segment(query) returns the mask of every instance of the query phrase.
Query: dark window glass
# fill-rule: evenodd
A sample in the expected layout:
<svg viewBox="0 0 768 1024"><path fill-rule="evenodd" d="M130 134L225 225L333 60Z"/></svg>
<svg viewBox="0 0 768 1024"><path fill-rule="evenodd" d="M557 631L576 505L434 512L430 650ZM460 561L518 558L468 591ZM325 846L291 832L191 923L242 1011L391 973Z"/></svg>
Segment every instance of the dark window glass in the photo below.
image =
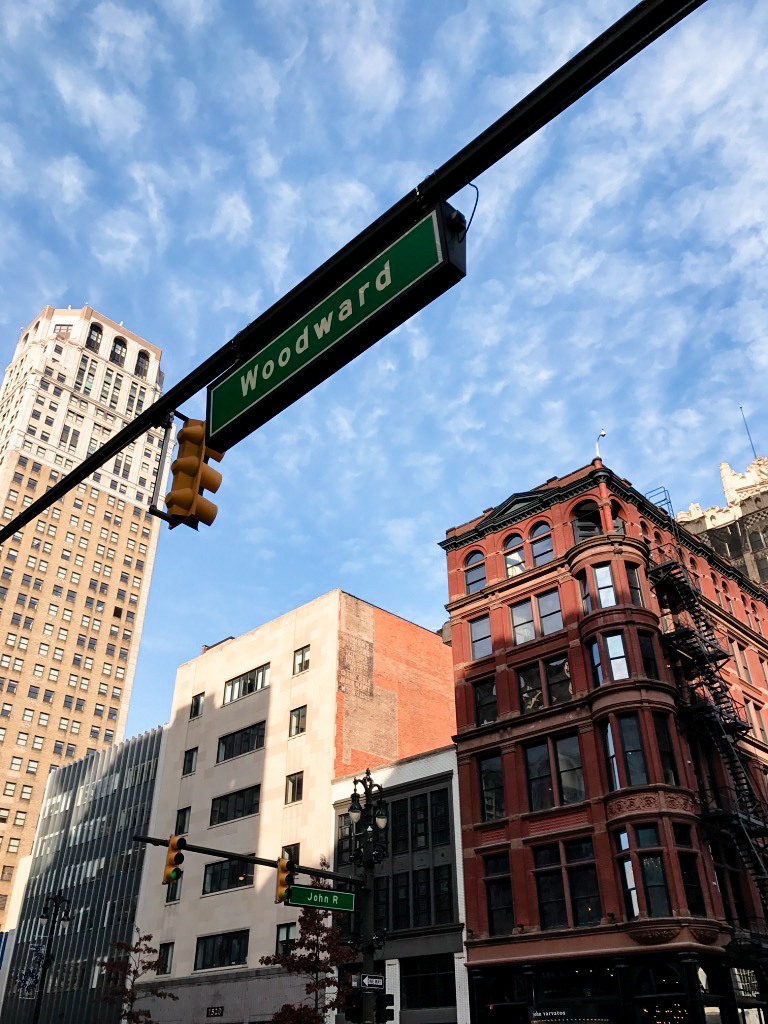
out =
<svg viewBox="0 0 768 1024"><path fill-rule="evenodd" d="M407 872L393 874L392 880L393 894L393 926L395 930L407 929L410 925L410 906L409 899L410 877Z"/></svg>
<svg viewBox="0 0 768 1024"><path fill-rule="evenodd" d="M564 804L585 800L585 791L578 735L558 738L555 742L555 748L559 778L560 800Z"/></svg>
<svg viewBox="0 0 768 1024"><path fill-rule="evenodd" d="M183 761L182 775L187 775L195 772L196 766L198 748L196 747L185 750Z"/></svg>
<svg viewBox="0 0 768 1024"><path fill-rule="evenodd" d="M545 564L552 560L553 556L553 545L550 527L545 523L539 523L533 527L530 533L530 542L532 559L534 567Z"/></svg>
<svg viewBox="0 0 768 1024"><path fill-rule="evenodd" d="M294 653L294 659L293 674L296 675L309 669L310 665L310 644L298 649Z"/></svg>
<svg viewBox="0 0 768 1024"><path fill-rule="evenodd" d="M584 501L574 511L573 525L574 541L577 545L584 540L603 534L601 518L597 504L593 501Z"/></svg>
<svg viewBox="0 0 768 1024"><path fill-rule="evenodd" d="M492 648L489 616L486 615L470 622L471 654L472 659L475 660L488 656L492 653Z"/></svg>
<svg viewBox="0 0 768 1024"><path fill-rule="evenodd" d="M213 799L211 804L210 825L220 824L224 822L241 818L259 812L260 798L260 784Z"/></svg>
<svg viewBox="0 0 768 1024"><path fill-rule="evenodd" d="M536 873L536 879L540 924L542 929L567 927L568 922L562 871L558 867L556 871Z"/></svg>
<svg viewBox="0 0 768 1024"><path fill-rule="evenodd" d="M631 603L639 607L643 607L644 603L639 571L637 565L627 564L626 568L627 572L629 591Z"/></svg>
<svg viewBox="0 0 768 1024"><path fill-rule="evenodd" d="M579 586L582 608L583 615L589 614L593 609L592 602L587 579L586 571L581 571L576 576Z"/></svg>
<svg viewBox="0 0 768 1024"><path fill-rule="evenodd" d="M522 714L537 710L543 706L543 694L541 682L541 676L539 664L535 664L518 669L517 673L520 692L520 707Z"/></svg>
<svg viewBox="0 0 768 1024"><path fill-rule="evenodd" d="M248 950L248 930L243 930L198 938L195 957L195 970L229 966L246 963Z"/></svg>
<svg viewBox="0 0 768 1024"><path fill-rule="evenodd" d="M465 586L467 594L475 593L482 590L486 584L486 573L483 553L475 551L466 557L465 562Z"/></svg>
<svg viewBox="0 0 768 1024"><path fill-rule="evenodd" d="M190 720L198 717L202 714L204 694L200 693L192 697L190 708Z"/></svg>
<svg viewBox="0 0 768 1024"><path fill-rule="evenodd" d="M175 827L174 834L180 835L186 834L189 830L189 826L191 811L191 807L186 807L177 810L176 822Z"/></svg>
<svg viewBox="0 0 768 1024"><path fill-rule="evenodd" d="M253 885L253 865L237 859L228 859L205 865L202 893L205 894Z"/></svg>
<svg viewBox="0 0 768 1024"><path fill-rule="evenodd" d="M303 772L299 772L291 774L286 777L285 802L287 804L298 802L303 799Z"/></svg>
<svg viewBox="0 0 768 1024"><path fill-rule="evenodd" d="M429 845L428 808L428 794L421 794L411 798L411 844L412 850L426 849Z"/></svg>
<svg viewBox="0 0 768 1024"><path fill-rule="evenodd" d="M401 1008L410 1011L444 1007L455 1008L456 1004L455 979L453 954L448 953L404 958L400 958L401 986Z"/></svg>
<svg viewBox="0 0 768 1024"><path fill-rule="evenodd" d="M643 666L644 675L648 678L655 679L659 679L659 671L655 652L655 648L652 635L639 631L638 636Z"/></svg>
<svg viewBox="0 0 768 1024"><path fill-rule="evenodd" d="M429 869L415 869L412 877L413 895L413 928L428 927L431 923L431 908L430 875Z"/></svg>
<svg viewBox="0 0 768 1024"><path fill-rule="evenodd" d="M505 816L503 781L500 754L491 757L479 759L479 768L482 799L482 819L486 821L501 818Z"/></svg>
<svg viewBox="0 0 768 1024"><path fill-rule="evenodd" d="M374 926L375 930L389 930L390 926L389 917L389 876L379 876L374 878Z"/></svg>
<svg viewBox="0 0 768 1024"><path fill-rule="evenodd" d="M277 925L276 932L276 944L275 951L277 955L288 955L293 950L296 937L296 922L291 922Z"/></svg>
<svg viewBox="0 0 768 1024"><path fill-rule="evenodd" d="M670 907L661 854L647 854L639 856L645 892L647 912L651 916L670 916Z"/></svg>
<svg viewBox="0 0 768 1024"><path fill-rule="evenodd" d="M656 738L661 764L663 780L666 784L674 786L678 785L678 779L673 747L669 729L668 718L665 714L654 714L653 719Z"/></svg>
<svg viewBox="0 0 768 1024"><path fill-rule="evenodd" d="M434 790L430 795L432 840L433 847L449 845L450 839L449 789Z"/></svg>
<svg viewBox="0 0 768 1024"><path fill-rule="evenodd" d="M450 863L434 866L433 873L433 882L435 917L435 925L452 923L454 919L454 909L453 892L452 869Z"/></svg>
<svg viewBox="0 0 768 1024"><path fill-rule="evenodd" d="M528 781L530 809L534 811L554 807L554 793L552 783L548 744L544 742L527 748L525 752L527 777Z"/></svg>
<svg viewBox="0 0 768 1024"><path fill-rule="evenodd" d="M510 934L514 927L514 921L511 882L509 860L509 854L505 853L484 857L485 880L487 900L489 931L490 935Z"/></svg>
<svg viewBox="0 0 768 1024"><path fill-rule="evenodd" d="M496 721L497 715L496 686L494 679L482 681L474 684L475 713L476 725L482 725Z"/></svg>
<svg viewBox="0 0 768 1024"><path fill-rule="evenodd" d="M172 965L174 944L173 942L159 944L158 951L158 961L156 975L165 975L170 974Z"/></svg>
<svg viewBox="0 0 768 1024"><path fill-rule="evenodd" d="M595 639L588 644L593 684L596 688L603 684L603 672L601 660L599 640Z"/></svg>
<svg viewBox="0 0 768 1024"><path fill-rule="evenodd" d="M544 663L545 674L547 681L547 692L549 705L556 705L570 700L572 696L570 673L570 668L567 656L562 656Z"/></svg>
<svg viewBox="0 0 768 1024"><path fill-rule="evenodd" d="M260 722L219 738L217 753L217 763L219 763L263 747L265 739L265 722Z"/></svg>
<svg viewBox="0 0 768 1024"><path fill-rule="evenodd" d="M302 734L306 731L306 723L307 705L294 709L290 712L289 733L291 737Z"/></svg>
<svg viewBox="0 0 768 1024"><path fill-rule="evenodd" d="M391 802L390 832L393 854L400 854L408 852L408 802L405 798Z"/></svg>
<svg viewBox="0 0 768 1024"><path fill-rule="evenodd" d="M531 600L527 600L511 606L511 610L514 644L521 644L526 643L534 639L535 635L532 606Z"/></svg>
<svg viewBox="0 0 768 1024"><path fill-rule="evenodd" d="M648 780L644 754L640 734L638 714L628 714L617 717L621 738L627 782L627 786L646 785Z"/></svg>
<svg viewBox="0 0 768 1024"><path fill-rule="evenodd" d="M707 916L698 868L698 858L696 854L691 852L679 852L678 855L684 891L689 912L695 916Z"/></svg>

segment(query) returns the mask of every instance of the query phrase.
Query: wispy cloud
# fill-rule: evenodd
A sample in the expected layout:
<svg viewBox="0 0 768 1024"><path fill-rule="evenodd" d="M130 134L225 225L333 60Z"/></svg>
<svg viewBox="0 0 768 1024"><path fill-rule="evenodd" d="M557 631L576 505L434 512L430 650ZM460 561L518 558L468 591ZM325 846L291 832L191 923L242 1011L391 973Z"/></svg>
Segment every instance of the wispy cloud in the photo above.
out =
<svg viewBox="0 0 768 1024"><path fill-rule="evenodd" d="M99 85L95 79L84 72L59 63L52 68L53 82L60 97L72 118L79 126L94 129L105 146L126 149L133 138L140 130L146 115L145 107L133 94L126 90L110 93Z"/></svg>

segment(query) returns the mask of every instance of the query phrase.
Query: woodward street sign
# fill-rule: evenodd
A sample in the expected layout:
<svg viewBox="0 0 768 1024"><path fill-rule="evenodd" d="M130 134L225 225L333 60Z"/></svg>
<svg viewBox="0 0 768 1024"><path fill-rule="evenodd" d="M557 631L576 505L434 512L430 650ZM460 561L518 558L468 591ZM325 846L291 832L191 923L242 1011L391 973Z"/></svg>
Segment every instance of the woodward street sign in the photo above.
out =
<svg viewBox="0 0 768 1024"><path fill-rule="evenodd" d="M331 288L327 295L273 338L266 338L257 350L207 388L207 446L222 452L270 419L461 279L465 273L465 230L463 217L447 204L442 202L344 281Z"/></svg>
<svg viewBox="0 0 768 1024"><path fill-rule="evenodd" d="M336 911L353 911L355 897L354 893L341 892L328 889L305 887L293 885L290 888L290 895L285 904L293 906L315 906Z"/></svg>

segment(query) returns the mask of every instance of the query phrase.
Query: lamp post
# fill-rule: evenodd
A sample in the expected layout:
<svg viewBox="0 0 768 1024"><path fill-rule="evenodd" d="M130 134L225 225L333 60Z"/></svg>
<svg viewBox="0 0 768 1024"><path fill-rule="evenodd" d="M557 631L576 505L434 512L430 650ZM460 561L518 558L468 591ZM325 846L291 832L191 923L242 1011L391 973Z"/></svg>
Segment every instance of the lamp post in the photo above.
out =
<svg viewBox="0 0 768 1024"><path fill-rule="evenodd" d="M370 769L366 769L362 778L355 778L348 813L352 825L353 847L351 858L358 869L358 876L364 884L359 894L360 916L360 946L362 954L362 969L364 975L374 973L375 963L374 956L377 949L383 945L383 934L376 933L374 925L374 869L384 856L383 834L388 822L388 809L383 797L383 788L372 780ZM376 1014L376 992L363 988L362 993L362 1024L375 1024ZM363 803L358 792L358 786L362 787Z"/></svg>
<svg viewBox="0 0 768 1024"><path fill-rule="evenodd" d="M70 901L60 893L47 896L40 919L49 921L49 926L44 955L41 966L32 1019L32 1024L39 1024L42 1000L48 971L53 961L52 952L53 940L59 920L64 923L69 922Z"/></svg>

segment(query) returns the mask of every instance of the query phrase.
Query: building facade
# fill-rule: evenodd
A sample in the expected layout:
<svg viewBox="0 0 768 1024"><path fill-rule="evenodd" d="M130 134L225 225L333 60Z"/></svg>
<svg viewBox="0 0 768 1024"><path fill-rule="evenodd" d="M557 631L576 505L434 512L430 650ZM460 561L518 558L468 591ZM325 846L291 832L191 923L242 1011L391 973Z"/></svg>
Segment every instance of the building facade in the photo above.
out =
<svg viewBox="0 0 768 1024"><path fill-rule="evenodd" d="M377 967L386 978L386 990L394 996L394 1019L402 1024L469 1024L469 1002L464 950L464 898L457 765L454 746L378 768L374 780L383 788L389 819L383 836L383 855L377 866L374 884L374 927L382 937ZM355 777L349 776L333 782L333 797L337 823L335 871L353 874L352 855L358 843L347 813ZM357 912L338 916L345 932L352 936L361 932ZM348 970L359 975L360 961Z"/></svg>
<svg viewBox="0 0 768 1024"><path fill-rule="evenodd" d="M191 844L275 860L287 849L295 861L314 866L333 860L335 833L332 779L450 744L456 726L450 653L439 636L340 591L333 591L236 639L227 639L178 669L152 835L184 834ZM160 943L164 962L163 986L180 998L151 1004L156 1019L163 1024L218 1017L224 1022L267 1021L284 1002L305 998L304 982L260 965L260 958L295 936L299 908L274 904L276 869L250 866L234 857L215 858L187 853L180 882L163 887L164 849L148 851L146 880L140 896L138 923Z"/></svg>
<svg viewBox="0 0 768 1024"><path fill-rule="evenodd" d="M765 774L768 758L768 594L595 459L591 465L511 498L471 522L447 532L446 541L456 695L471 1006L475 1024L537 1020L627 1022L764 1022L768 997L764 970L768 897L765 845L768 827Z"/></svg>
<svg viewBox="0 0 768 1024"><path fill-rule="evenodd" d="M690 505L687 512L678 513L677 519L689 531L709 544L717 553L726 558L755 582L768 588L768 457L757 457L747 468L744 474L735 473L725 461L719 466L726 502L726 507L710 507L704 510L696 503Z"/></svg>
<svg viewBox="0 0 768 1024"><path fill-rule="evenodd" d="M68 924L59 924L52 938L52 962L41 997L41 1019L45 1021L76 1021L80 1024L119 1024L119 1010L100 1001L105 977L95 961L116 955L111 943L118 941L132 943L135 933L135 915L144 857L144 845L133 841L133 834L147 832L158 764L162 752L163 729L159 728L62 767L48 778L12 957L1 1018L24 1024L31 1021L39 984L20 987L17 979L28 972L39 976L39 963L34 956L34 947L44 947L53 921L40 919L48 898L61 893L68 901Z"/></svg>
<svg viewBox="0 0 768 1024"><path fill-rule="evenodd" d="M0 930L19 860L30 851L48 772L122 738L139 645L160 523L146 512L157 474L166 472L160 465L162 432L152 430L13 536L0 556ZM48 306L22 332L0 389L0 514L7 523L159 396L162 384L159 349L90 308L56 309Z"/></svg>

